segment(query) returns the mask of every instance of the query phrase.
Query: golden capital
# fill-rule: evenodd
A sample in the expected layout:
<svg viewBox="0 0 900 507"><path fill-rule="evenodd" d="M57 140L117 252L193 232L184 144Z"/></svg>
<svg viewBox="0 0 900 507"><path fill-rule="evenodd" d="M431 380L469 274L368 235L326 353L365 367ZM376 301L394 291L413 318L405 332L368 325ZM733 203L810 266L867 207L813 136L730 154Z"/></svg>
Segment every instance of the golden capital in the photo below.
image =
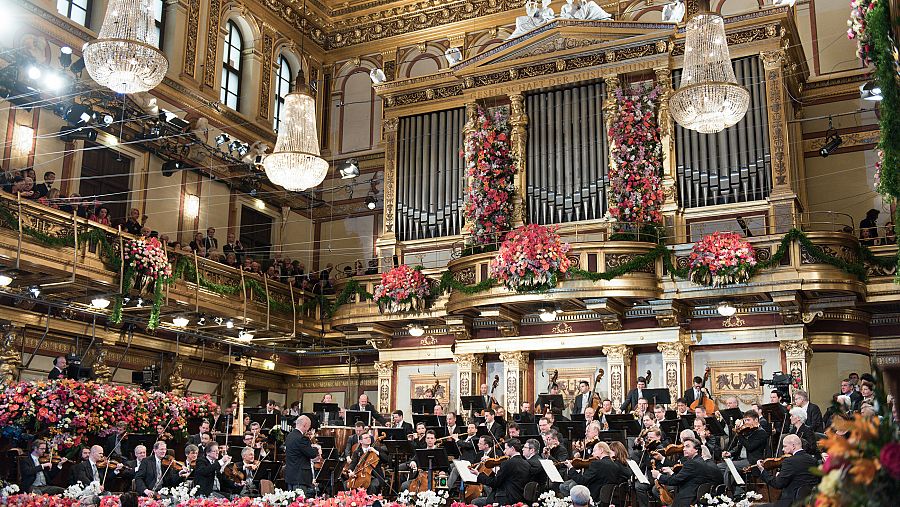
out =
<svg viewBox="0 0 900 507"><path fill-rule="evenodd" d="M395 117L389 117L383 119L383 132L388 134L388 132L392 133L396 132L399 123L399 119Z"/></svg>
<svg viewBox="0 0 900 507"><path fill-rule="evenodd" d="M375 361L373 366L377 373L379 377L390 377L393 373L393 369L394 361Z"/></svg>
<svg viewBox="0 0 900 507"><path fill-rule="evenodd" d="M529 352L516 351L514 352L506 352L500 353L499 357L504 364L515 369L524 369L527 367L529 359Z"/></svg>
<svg viewBox="0 0 900 507"><path fill-rule="evenodd" d="M812 351L807 340L787 340L780 342L780 347L785 353L787 359L802 359L806 360L811 355Z"/></svg>
<svg viewBox="0 0 900 507"><path fill-rule="evenodd" d="M630 346L626 345L611 345L603 347L602 352L606 356L609 363L624 363L630 360L633 355L633 352Z"/></svg>
<svg viewBox="0 0 900 507"><path fill-rule="evenodd" d="M484 359L482 354L475 354L469 353L467 354L457 354L453 356L453 360L458 364L460 368L469 370L476 369L480 369L484 363Z"/></svg>
<svg viewBox="0 0 900 507"><path fill-rule="evenodd" d="M686 348L684 344L680 342L662 342L657 345L658 350L662 353L664 359L680 361L684 359L686 352Z"/></svg>
<svg viewBox="0 0 900 507"><path fill-rule="evenodd" d="M759 54L764 64L764 68L768 70L780 68L784 65L786 58L785 51L781 49L770 51L764 51Z"/></svg>

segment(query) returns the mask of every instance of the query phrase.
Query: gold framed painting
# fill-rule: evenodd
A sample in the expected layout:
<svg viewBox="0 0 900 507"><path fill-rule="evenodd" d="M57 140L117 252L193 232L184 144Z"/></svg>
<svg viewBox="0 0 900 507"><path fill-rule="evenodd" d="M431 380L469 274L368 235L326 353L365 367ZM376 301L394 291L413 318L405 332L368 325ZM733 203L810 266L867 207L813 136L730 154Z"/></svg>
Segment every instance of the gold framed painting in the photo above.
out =
<svg viewBox="0 0 900 507"><path fill-rule="evenodd" d="M711 394L716 401L723 402L729 397L735 397L740 401L746 404L758 402L762 394L762 367L765 361L759 360L735 360L733 361L718 361L706 363L710 370L710 382Z"/></svg>
<svg viewBox="0 0 900 507"><path fill-rule="evenodd" d="M550 377L551 370L556 371L558 375L556 381L560 393L563 397L566 408L570 407L576 395L580 392L579 385L582 380L587 381L589 386L593 387L595 378L597 373L597 368L585 367L579 368L554 368L546 370L546 374ZM600 385L597 390L601 390ZM601 397L604 393L600 393Z"/></svg>
<svg viewBox="0 0 900 507"><path fill-rule="evenodd" d="M438 400L441 405L448 409L448 405L451 397L450 386L451 374L435 374L409 375L410 385L410 399L419 399L424 398L425 391L429 389L434 390L434 398Z"/></svg>

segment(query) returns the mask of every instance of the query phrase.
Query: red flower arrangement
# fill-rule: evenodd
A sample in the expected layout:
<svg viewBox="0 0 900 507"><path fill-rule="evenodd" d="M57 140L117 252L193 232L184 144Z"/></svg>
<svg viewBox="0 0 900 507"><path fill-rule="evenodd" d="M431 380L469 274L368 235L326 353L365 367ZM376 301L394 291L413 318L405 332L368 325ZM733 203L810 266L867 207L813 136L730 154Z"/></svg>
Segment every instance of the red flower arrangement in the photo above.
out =
<svg viewBox="0 0 900 507"><path fill-rule="evenodd" d="M170 277L172 273L170 264L165 249L156 237L149 238L139 238L128 242L125 246L125 254L126 266L130 267L139 276L147 277L151 280L156 280L161 277Z"/></svg>
<svg viewBox="0 0 900 507"><path fill-rule="evenodd" d="M866 29L866 15L875 8L876 0L851 0L850 4L851 8L850 13L850 17L847 22L848 26L847 37L851 40L856 40L857 44L857 55L861 60L864 66L872 63L871 55L873 50L872 43Z"/></svg>
<svg viewBox="0 0 900 507"><path fill-rule="evenodd" d="M78 500L61 496L53 496L45 494L41 495L35 494L15 494L4 498L2 504L7 507L72 507L78 504Z"/></svg>
<svg viewBox="0 0 900 507"><path fill-rule="evenodd" d="M502 282L508 289L518 291L544 291L556 286L558 275L564 274L572 264L566 255L570 248L569 244L562 241L555 228L550 228L535 224L529 224L508 233L497 254L490 264L491 276Z"/></svg>
<svg viewBox="0 0 900 507"><path fill-rule="evenodd" d="M716 287L745 282L750 278L752 269L757 262L752 246L738 234L729 232L716 232L702 238L695 244L689 257L689 279L696 284Z"/></svg>
<svg viewBox="0 0 900 507"><path fill-rule="evenodd" d="M482 110L478 109L478 127L468 135L464 142L464 156L468 181L464 211L465 217L471 228L469 232L476 245L495 243L500 236L511 228L513 205L513 196L515 191L514 178L518 168L511 152L509 141L509 128L505 119L499 113L492 119Z"/></svg>
<svg viewBox="0 0 900 507"><path fill-rule="evenodd" d="M661 184L662 152L660 129L656 117L659 86L647 91L641 88L632 88L628 95L621 87L614 91L618 112L608 131L611 148L612 163L609 169L610 193L609 214L618 221L643 224L661 222L662 217L660 209L664 200Z"/></svg>
<svg viewBox="0 0 900 507"><path fill-rule="evenodd" d="M430 287L427 279L419 268L412 268L405 264L396 267L381 275L381 283L376 285L373 296L381 312L394 313L421 310L424 306L425 299L430 293Z"/></svg>

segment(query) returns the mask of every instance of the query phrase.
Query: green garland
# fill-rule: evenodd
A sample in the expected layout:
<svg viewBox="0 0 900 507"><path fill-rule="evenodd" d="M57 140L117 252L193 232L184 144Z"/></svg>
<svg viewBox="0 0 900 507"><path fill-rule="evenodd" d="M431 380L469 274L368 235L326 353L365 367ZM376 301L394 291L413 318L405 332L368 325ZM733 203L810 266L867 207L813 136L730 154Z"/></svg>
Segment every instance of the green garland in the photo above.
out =
<svg viewBox="0 0 900 507"><path fill-rule="evenodd" d="M352 296L357 295L360 301L367 301L371 300L375 297L366 291L357 280L351 279L333 301L331 301L323 295L317 295L305 302L299 309L300 313L303 314L317 307L321 309L322 317L329 318L333 315L337 308L350 302Z"/></svg>
<svg viewBox="0 0 900 507"><path fill-rule="evenodd" d="M872 57L875 68L875 77L883 96L880 107L880 140L879 147L883 152L883 159L880 177L879 191L893 198L900 198L900 85L897 81L897 76L893 66L891 36L892 27L889 2L885 1L876 1L873 9L866 16L866 30L873 45Z"/></svg>

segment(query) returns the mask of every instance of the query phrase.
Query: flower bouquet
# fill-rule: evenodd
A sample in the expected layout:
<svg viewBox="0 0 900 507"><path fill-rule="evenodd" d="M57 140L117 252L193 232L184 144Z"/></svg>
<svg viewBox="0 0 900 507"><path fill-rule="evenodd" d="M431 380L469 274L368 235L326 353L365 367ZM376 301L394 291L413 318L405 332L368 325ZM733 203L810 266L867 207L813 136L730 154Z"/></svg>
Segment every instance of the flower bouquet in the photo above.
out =
<svg viewBox="0 0 900 507"><path fill-rule="evenodd" d="M428 280L419 268L412 268L405 264L396 267L381 275L381 283L374 288L374 298L382 313L396 313L414 311L419 311L424 307L425 299L430 293L430 288Z"/></svg>
<svg viewBox="0 0 900 507"><path fill-rule="evenodd" d="M727 232L716 232L702 238L695 244L689 257L689 279L696 284L717 287L746 282L750 278L752 269L757 263L754 251L751 245L738 234Z"/></svg>
<svg viewBox="0 0 900 507"><path fill-rule="evenodd" d="M157 238L139 238L129 241L125 246L125 256L126 266L132 269L137 276L145 277L152 281L154 281L161 277L171 277L171 267L165 249L161 244Z"/></svg>
<svg viewBox="0 0 900 507"><path fill-rule="evenodd" d="M762 495L753 491L749 491L741 498L735 499L723 494L717 496L707 493L703 496L697 506L704 507L750 507L753 503L762 499Z"/></svg>
<svg viewBox="0 0 900 507"><path fill-rule="evenodd" d="M549 290L556 285L558 276L565 273L569 269L571 262L566 256L571 246L563 241L554 229L531 223L508 233L497 255L490 263L491 276L503 283L508 289L520 292Z"/></svg>
<svg viewBox="0 0 900 507"><path fill-rule="evenodd" d="M847 35L848 39L857 41L857 55L865 66L872 63L871 57L873 49L872 43L869 35L866 30L866 17L869 12L874 9L877 0L851 0L850 4L851 8L850 13L850 17L847 22L848 26Z"/></svg>
<svg viewBox="0 0 900 507"><path fill-rule="evenodd" d="M399 507L403 506L420 507L440 507L446 505L449 497L447 490L441 491L426 490L422 492L418 492L403 491L398 497L396 501L390 507Z"/></svg>

